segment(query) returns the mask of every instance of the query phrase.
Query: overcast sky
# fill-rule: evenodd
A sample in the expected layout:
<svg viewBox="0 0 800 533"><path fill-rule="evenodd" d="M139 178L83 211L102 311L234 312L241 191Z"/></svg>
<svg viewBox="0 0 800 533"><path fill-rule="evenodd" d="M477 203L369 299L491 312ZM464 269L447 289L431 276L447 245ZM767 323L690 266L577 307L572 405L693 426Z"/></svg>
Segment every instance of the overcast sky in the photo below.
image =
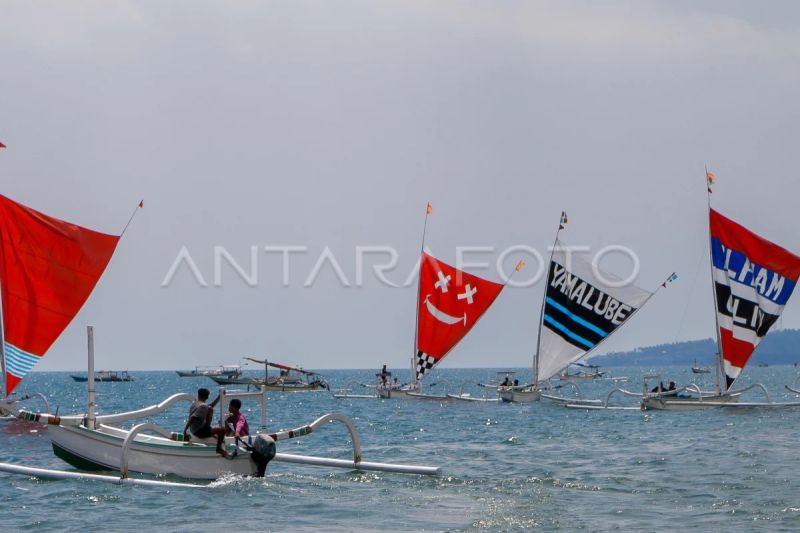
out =
<svg viewBox="0 0 800 533"><path fill-rule="evenodd" d="M436 209L428 224L428 246L444 261L455 263L455 246L532 246L545 253L563 208L571 219L563 240L596 248L617 243L634 249L642 262L638 285L652 289L674 270L681 276L604 346L609 350L715 335L707 252L705 164L718 176L712 203L724 213L795 252L800 252L797 229L800 59L800 3L786 1L542 2L355 1L120 2L99 1L67 2L3 1L0 19L0 125L2 194L52 215L109 233L119 233L139 200L146 200L92 296L37 370L85 369L85 325L95 325L98 369L172 369L235 361L248 354L313 368L408 368L414 330L415 288L388 288L366 274L364 288L342 287L329 267L309 289L302 285L327 245L354 285L356 245L391 246L400 253L394 280L402 284L418 256L426 201ZM532 288L508 289L442 366L529 366L535 347L542 283ZM290 287L282 287L281 255L258 253L258 285L252 288L225 267L221 287L213 287L213 246L223 246L249 271L251 246L307 245L309 253L291 257ZM183 245L210 286L200 288L184 264L167 289L160 286ZM782 327L800 327L800 296L787 305ZM612 257L607 266L625 273L630 265Z"/></svg>

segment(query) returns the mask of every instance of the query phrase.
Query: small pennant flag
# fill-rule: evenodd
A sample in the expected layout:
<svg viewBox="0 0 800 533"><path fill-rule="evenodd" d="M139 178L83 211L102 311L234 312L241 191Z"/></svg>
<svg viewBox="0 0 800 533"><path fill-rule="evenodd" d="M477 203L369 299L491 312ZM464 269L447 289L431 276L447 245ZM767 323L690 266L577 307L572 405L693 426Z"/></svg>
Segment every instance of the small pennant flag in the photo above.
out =
<svg viewBox="0 0 800 533"><path fill-rule="evenodd" d="M426 214L431 215L433 211L432 205L429 203L427 203Z"/></svg>
<svg viewBox="0 0 800 533"><path fill-rule="evenodd" d="M6 148L6 145L1 142L0 143L0 148Z"/></svg>
<svg viewBox="0 0 800 533"><path fill-rule="evenodd" d="M139 208L143 208L144 207L144 203L142 199L139 204Z"/></svg>
<svg viewBox="0 0 800 533"><path fill-rule="evenodd" d="M525 264L524 260L519 260L515 267L515 271L518 272L523 268L524 268Z"/></svg>
<svg viewBox="0 0 800 533"><path fill-rule="evenodd" d="M568 219L567 215L565 211L562 211L561 216L560 223L560 227L559 229L563 230L564 228L568 223Z"/></svg>
<svg viewBox="0 0 800 533"><path fill-rule="evenodd" d="M678 279L678 275L674 272L662 283L662 287L666 288L667 284L671 283Z"/></svg>
<svg viewBox="0 0 800 533"><path fill-rule="evenodd" d="M707 186L709 194L710 193L712 193L712 185L714 184L715 180L715 176L713 172L706 170Z"/></svg>

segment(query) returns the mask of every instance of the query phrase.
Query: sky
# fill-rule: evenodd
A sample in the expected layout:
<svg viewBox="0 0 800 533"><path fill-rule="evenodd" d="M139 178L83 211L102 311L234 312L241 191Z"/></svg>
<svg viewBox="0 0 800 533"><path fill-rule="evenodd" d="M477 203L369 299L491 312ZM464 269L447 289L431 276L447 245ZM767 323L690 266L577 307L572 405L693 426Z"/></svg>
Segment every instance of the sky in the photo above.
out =
<svg viewBox="0 0 800 533"><path fill-rule="evenodd" d="M239 1L235 2L4 1L0 21L0 143L0 193L53 216L109 233L119 233L140 200L145 200L90 299L36 370L85 369L86 324L95 326L97 369L176 369L238 361L247 355L314 368L409 368L414 331L416 289L385 286L366 268L362 286L356 283L356 247L377 246L397 250L398 266L385 276L402 285L418 257L427 201L435 207L427 225L426 243L440 259L454 264L458 246L493 247L494 253L471 252L470 260L491 262L512 246L530 246L547 255L562 209L570 215L563 241L593 248L619 244L635 251L641 265L636 284L652 290L674 270L680 276L605 345L602 352L715 335L708 264L705 166L716 174L713 207L783 246L800 254L797 232L800 57L800 5L794 2L702 1L503 1ZM535 349L543 283L505 290L482 320L444 362L442 367L526 367ZM224 249L251 275L251 248L256 246L255 283L249 283L224 261L214 284L214 249ZM344 287L328 261L308 288L304 282L327 247L350 285ZM182 249L189 253L207 286L201 286L185 262L163 283ZM286 287L281 255L264 247L306 246L307 252L291 254ZM800 300L788 303L780 327L800 327ZM630 273L631 263L617 254L602 264L613 272ZM495 268L475 272L497 282ZM509 272L519 255L510 254L504 268Z"/></svg>

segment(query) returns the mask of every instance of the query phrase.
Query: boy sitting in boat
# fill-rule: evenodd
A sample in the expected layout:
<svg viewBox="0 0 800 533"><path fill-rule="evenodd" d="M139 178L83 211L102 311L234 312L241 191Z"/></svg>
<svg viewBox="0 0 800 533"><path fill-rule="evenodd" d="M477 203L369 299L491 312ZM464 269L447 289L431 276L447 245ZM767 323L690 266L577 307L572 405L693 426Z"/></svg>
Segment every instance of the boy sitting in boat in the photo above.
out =
<svg viewBox="0 0 800 533"><path fill-rule="evenodd" d="M248 423L244 415L240 411L242 403L240 399L235 398L230 401L229 408L229 414L225 421L226 433L236 437L243 437L249 435L249 428ZM220 441L223 439L219 436Z"/></svg>
<svg viewBox="0 0 800 533"><path fill-rule="evenodd" d="M192 438L203 439L216 436L218 441L216 452L224 456L225 453L221 446L225 433L225 428L212 428L211 423L213 416L213 408L219 401L219 395L209 404L205 404L210 394L210 390L203 388L198 389L197 398L190 407L189 416L184 429L184 440L188 442Z"/></svg>

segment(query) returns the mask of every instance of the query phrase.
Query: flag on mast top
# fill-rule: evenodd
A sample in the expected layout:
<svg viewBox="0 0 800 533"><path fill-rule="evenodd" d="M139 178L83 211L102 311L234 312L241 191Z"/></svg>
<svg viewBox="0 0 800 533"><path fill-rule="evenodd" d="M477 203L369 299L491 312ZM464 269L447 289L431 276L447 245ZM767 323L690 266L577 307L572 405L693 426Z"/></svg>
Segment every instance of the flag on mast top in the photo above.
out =
<svg viewBox="0 0 800 533"><path fill-rule="evenodd" d="M712 185L713 185L715 181L715 177L714 173L708 170L706 170L707 185L708 193L711 194L712 192Z"/></svg>
<svg viewBox="0 0 800 533"><path fill-rule="evenodd" d="M432 214L433 210L432 206L430 202L427 203L426 214L428 215Z"/></svg>

